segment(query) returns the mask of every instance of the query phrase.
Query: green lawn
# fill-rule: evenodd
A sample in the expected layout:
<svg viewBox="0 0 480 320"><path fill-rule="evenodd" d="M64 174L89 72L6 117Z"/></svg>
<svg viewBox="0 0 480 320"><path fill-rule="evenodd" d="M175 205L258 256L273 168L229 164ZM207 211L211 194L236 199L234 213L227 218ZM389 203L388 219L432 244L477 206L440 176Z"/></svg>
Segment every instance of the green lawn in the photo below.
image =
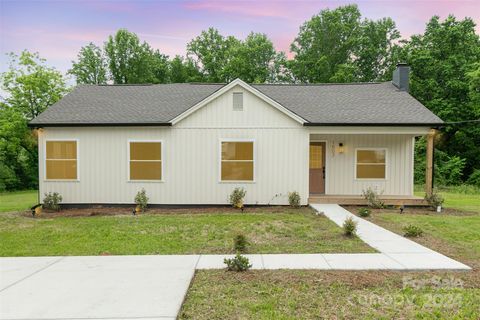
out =
<svg viewBox="0 0 480 320"><path fill-rule="evenodd" d="M424 229L424 235L414 240L471 266L475 269L470 272L410 272L378 271L374 272L358 271L302 271L298 270L250 271L241 274L218 270L198 271L188 293L180 315L180 319L319 319L480 319L480 214L455 212L455 214L439 214L423 209L408 208L402 216L398 210L374 210L369 220L401 234L403 225L414 224ZM406 277L416 279L417 283L424 283L418 287L404 286ZM355 212L359 209L351 206L349 209Z"/></svg>
<svg viewBox="0 0 480 320"><path fill-rule="evenodd" d="M476 188L472 186L462 185L464 186L450 187L439 188L439 193L445 198L444 207L467 211L478 212L480 213L480 189ZM425 193L422 186L415 185L415 195L422 197L426 194Z"/></svg>
<svg viewBox="0 0 480 320"><path fill-rule="evenodd" d="M462 288L452 287L440 289L431 286L436 279L448 279L449 275L441 273L420 274L396 272L342 272L287 270L265 271L250 271L243 273L234 273L221 270L196 271L194 280L190 288L179 316L179 319L320 319L476 319L480 318L480 288ZM406 276L414 277L421 280L431 279L432 283L422 288L403 287L402 278Z"/></svg>
<svg viewBox="0 0 480 320"><path fill-rule="evenodd" d="M309 253L354 252L375 252L358 238L350 239L342 235L341 229L324 216L316 216L310 208L295 209L273 207L271 208L250 208L244 213L231 209L216 209L201 213L190 213L184 210L179 213L174 211L136 216L129 215L34 218L26 214L8 213L0 215L0 256L98 255L103 254L125 255L130 254L184 254L207 253L232 253L232 239L236 233L243 233L251 243L248 253Z"/></svg>
<svg viewBox="0 0 480 320"><path fill-rule="evenodd" d="M0 193L0 212L5 212L22 211L27 210L33 206L38 203L38 190L28 190L26 191L11 192L5 193Z"/></svg>

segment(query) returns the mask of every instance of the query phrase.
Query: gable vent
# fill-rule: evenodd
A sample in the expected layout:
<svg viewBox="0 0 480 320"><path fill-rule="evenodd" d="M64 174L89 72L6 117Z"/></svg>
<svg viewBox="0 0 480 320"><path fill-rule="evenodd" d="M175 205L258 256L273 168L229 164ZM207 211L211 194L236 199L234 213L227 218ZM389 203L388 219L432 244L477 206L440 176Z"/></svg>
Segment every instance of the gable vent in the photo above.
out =
<svg viewBox="0 0 480 320"><path fill-rule="evenodd" d="M234 92L233 95L233 110L236 111L242 111L243 109L243 93L241 92Z"/></svg>

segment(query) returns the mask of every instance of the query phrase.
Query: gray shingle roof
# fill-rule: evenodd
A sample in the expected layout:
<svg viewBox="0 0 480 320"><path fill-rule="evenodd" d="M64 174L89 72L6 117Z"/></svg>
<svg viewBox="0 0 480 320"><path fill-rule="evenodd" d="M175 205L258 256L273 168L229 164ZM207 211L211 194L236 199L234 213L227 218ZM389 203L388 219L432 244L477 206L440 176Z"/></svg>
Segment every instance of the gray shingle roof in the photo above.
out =
<svg viewBox="0 0 480 320"><path fill-rule="evenodd" d="M34 126L51 125L107 125L168 124L171 120L224 86L224 84L163 84L159 85L115 85L109 86L81 85L29 123ZM311 123L322 124L366 124L433 125L441 123L440 119L407 93L399 90L390 83L371 83L365 84L288 85L252 85L255 88L306 120Z"/></svg>

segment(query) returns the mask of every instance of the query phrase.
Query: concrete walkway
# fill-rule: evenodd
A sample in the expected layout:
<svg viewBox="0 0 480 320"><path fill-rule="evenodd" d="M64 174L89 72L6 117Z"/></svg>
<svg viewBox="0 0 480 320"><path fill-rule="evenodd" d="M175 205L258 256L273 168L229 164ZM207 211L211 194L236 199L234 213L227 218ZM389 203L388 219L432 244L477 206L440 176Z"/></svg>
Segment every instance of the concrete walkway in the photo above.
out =
<svg viewBox="0 0 480 320"><path fill-rule="evenodd" d="M366 243L380 252L383 258L365 258L364 262L374 265L374 259L378 259L382 261L391 261L393 268L387 269L410 270L470 270L471 268L459 262L421 245L415 242L383 228L375 224L354 215L340 206L335 204L312 204L311 206L318 212L323 214L338 225L342 227L344 220L351 216L357 223L357 235Z"/></svg>
<svg viewBox="0 0 480 320"><path fill-rule="evenodd" d="M175 256L111 256L79 257L34 257L0 258L0 319L123 319L175 319L178 313L193 276L198 256Z"/></svg>

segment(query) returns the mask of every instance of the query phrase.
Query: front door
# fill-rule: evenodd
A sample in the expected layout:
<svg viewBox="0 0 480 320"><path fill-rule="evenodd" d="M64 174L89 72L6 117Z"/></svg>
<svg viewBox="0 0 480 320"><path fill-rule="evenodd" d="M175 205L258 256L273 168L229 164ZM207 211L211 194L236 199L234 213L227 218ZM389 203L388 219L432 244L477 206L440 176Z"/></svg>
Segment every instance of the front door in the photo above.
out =
<svg viewBox="0 0 480 320"><path fill-rule="evenodd" d="M325 194L325 152L326 142L310 142L309 167L309 188L310 194Z"/></svg>

